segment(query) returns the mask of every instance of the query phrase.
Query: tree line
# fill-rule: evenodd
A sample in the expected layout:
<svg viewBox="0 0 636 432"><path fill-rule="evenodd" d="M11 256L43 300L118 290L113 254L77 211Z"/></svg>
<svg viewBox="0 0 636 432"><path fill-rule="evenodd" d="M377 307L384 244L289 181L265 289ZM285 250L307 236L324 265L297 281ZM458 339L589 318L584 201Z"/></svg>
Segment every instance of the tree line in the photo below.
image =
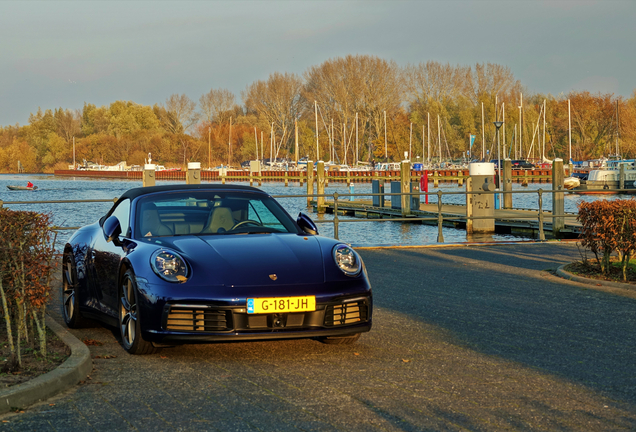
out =
<svg viewBox="0 0 636 432"><path fill-rule="evenodd" d="M570 147L573 160L593 159L618 153L624 157L636 157L636 89L630 98L579 91L557 95L529 93L508 67L496 64L452 65L432 61L400 67L393 61L369 55L350 55L331 59L307 69L302 75L274 72L265 80L254 81L241 92L242 106L237 101L237 96L227 89L213 88L196 102L185 95L173 94L165 102L147 106L128 101L115 101L101 108L88 102L79 110L61 108L38 110L30 115L28 125L0 126L0 172L17 172L19 162L26 172L50 172L56 169L66 169L74 160L108 164L123 162L142 165L150 153L154 162L170 166L184 166L189 161L200 161L202 166L233 165L256 158L294 157L297 137L300 156L348 164L383 160L398 161L410 152L411 159L487 159L496 154L497 136L493 121L505 121L498 134L503 152L513 159L570 158Z"/></svg>

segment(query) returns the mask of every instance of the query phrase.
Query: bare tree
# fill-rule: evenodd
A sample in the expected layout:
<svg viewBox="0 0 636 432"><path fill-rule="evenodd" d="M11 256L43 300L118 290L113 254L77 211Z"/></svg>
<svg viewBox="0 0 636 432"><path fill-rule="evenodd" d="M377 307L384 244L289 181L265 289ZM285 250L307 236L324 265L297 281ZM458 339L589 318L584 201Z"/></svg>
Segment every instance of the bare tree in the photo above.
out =
<svg viewBox="0 0 636 432"><path fill-rule="evenodd" d="M81 132L81 117L80 113L72 110L59 108L60 109L55 109L54 117L57 125L57 134L65 139L69 144L74 136L78 136Z"/></svg>
<svg viewBox="0 0 636 432"><path fill-rule="evenodd" d="M374 141L384 134L384 111L391 115L399 110L403 89L400 71L396 63L387 61L374 56L362 55L349 55L343 58L330 59L317 66L310 67L305 74L304 99L312 106L307 109L313 111L313 102L316 101L322 113L325 123L330 123L332 119L338 124L337 130L353 130L356 112L361 122L361 137L369 133ZM335 134L341 142L341 147L344 152L350 143L348 135L344 133Z"/></svg>
<svg viewBox="0 0 636 432"><path fill-rule="evenodd" d="M227 89L211 89L209 92L201 96L199 102L203 114L208 123L216 122L218 124L223 124L227 122L235 109L235 95Z"/></svg>
<svg viewBox="0 0 636 432"><path fill-rule="evenodd" d="M277 144L276 155L280 148L289 149L292 140L295 121L300 118L303 106L301 96L301 92L303 84L301 78L294 74L283 74L276 72L271 74L267 81L257 81L248 86L242 95L247 110L257 114L261 123L265 123L270 126L261 128L267 130L273 125L274 133L277 138Z"/></svg>
<svg viewBox="0 0 636 432"><path fill-rule="evenodd" d="M468 96L469 92L472 88L471 82L470 67L466 66L452 66L448 63L442 64L438 62L430 61L416 65L409 65L404 69L405 81L408 98L413 102L422 104L431 99L441 103L442 102L455 99L461 96Z"/></svg>
<svg viewBox="0 0 636 432"><path fill-rule="evenodd" d="M169 132L176 134L184 134L192 125L196 123L198 119L198 115L195 110L197 104L184 94L172 94L166 101L165 110L159 110L160 118Z"/></svg>

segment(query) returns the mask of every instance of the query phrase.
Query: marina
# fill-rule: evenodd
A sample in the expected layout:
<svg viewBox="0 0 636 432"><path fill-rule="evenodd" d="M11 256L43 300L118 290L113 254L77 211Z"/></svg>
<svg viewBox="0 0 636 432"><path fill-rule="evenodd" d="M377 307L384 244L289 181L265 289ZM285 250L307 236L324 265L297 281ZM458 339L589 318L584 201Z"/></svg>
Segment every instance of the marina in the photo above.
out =
<svg viewBox="0 0 636 432"><path fill-rule="evenodd" d="M141 180L59 176L43 174L2 174L0 178L0 200L9 208L50 213L56 225L62 227L79 227L93 223L109 210L114 199L130 188L143 186ZM425 196L421 195L422 211L429 210L428 214L417 214L431 219L437 217L437 204L440 192L443 205L443 238L446 243L528 241L538 238L538 189L546 191L552 188L551 183L512 183L512 208L518 213L515 222L509 222L510 230L499 227L503 222L498 221L494 234L467 234L461 219L465 213L465 184L460 187L457 182L440 182L435 186L431 180L429 200L429 208L425 207ZM367 246L418 245L437 244L439 235L437 220L417 223L397 220L398 212L385 207L386 218L379 223L373 218L351 224L347 221L364 217L373 217L377 212L355 208L346 194L355 193L354 199L371 201L372 187L371 181L354 183L353 192L350 184L342 181L329 181L325 188L325 195L338 194L342 196L339 200L339 238L354 245ZM325 213L316 213L312 204L308 207L305 184L297 180L286 183L280 180L264 182L259 187L274 196L281 196L280 203L294 218L300 212L308 213L318 224L321 235L334 237L334 213L327 209ZM578 203L600 199L623 199L631 196L621 194L600 196L571 194L566 193L564 197L565 214L576 215ZM552 193L543 193L544 228L549 238L550 232L552 201ZM25 184L30 180L39 186L39 190L28 193L7 190L6 185ZM58 233L58 243L71 236L72 230L63 230ZM100 200L103 202L73 203L72 200ZM177 180L159 180L157 184L170 184ZM575 219L569 216L564 222L571 224ZM33 204L8 204L12 202L33 202ZM528 219L519 219L521 214L527 215ZM236 183L249 185L248 180ZM327 206L333 200L328 197L326 201ZM497 211L497 219L504 213Z"/></svg>

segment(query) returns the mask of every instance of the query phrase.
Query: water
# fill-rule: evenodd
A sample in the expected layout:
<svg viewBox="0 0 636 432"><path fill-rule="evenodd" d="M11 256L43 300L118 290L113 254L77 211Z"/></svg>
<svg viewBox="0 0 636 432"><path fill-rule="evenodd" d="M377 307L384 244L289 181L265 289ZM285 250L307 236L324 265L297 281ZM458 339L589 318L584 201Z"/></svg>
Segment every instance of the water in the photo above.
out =
<svg viewBox="0 0 636 432"><path fill-rule="evenodd" d="M143 186L140 180L123 180L57 177L50 175L0 174L0 201L80 200L85 199L114 199L130 188ZM339 238L351 244L368 246L387 245L424 245L437 243L438 230L436 226L413 223L387 222L357 222L339 224ZM10 209L35 211L51 214L54 225L68 227L78 227L93 223L106 213L113 204L109 203L82 203L7 205ZM500 234L467 236L465 230L443 227L444 242L531 240L529 238ZM533 192L513 195L513 207L538 210L538 189L551 190L551 184L537 184L522 187L518 184L513 184L513 190ZM280 202L294 219L301 211L308 214L317 222L333 220L333 214L317 214L306 207L306 198L278 198ZM301 188L297 182L285 187L283 182L265 182L260 188L272 195L299 195L307 193L305 185ZM599 196L565 194L565 212L576 212L578 202L596 200ZM349 193L349 186L344 183L330 182L325 193ZM25 185L29 180L39 187L37 191L8 191L6 185ZM466 189L455 184L440 184L439 189L431 187L430 192L458 192ZM321 235L333 238L333 223L319 223L318 227ZM465 195L444 195L443 203L465 204ZM355 183L355 193L371 193L371 183ZM61 245L69 238L73 231L61 231L57 238ZM551 210L551 193L543 195L543 209ZM184 184L179 181L158 181L157 184ZM625 198L627 196L610 195L601 197L607 199ZM429 203L437 202L437 196L429 196ZM230 183L249 185L248 181ZM340 216L341 221L349 218ZM371 197L360 197L367 200Z"/></svg>

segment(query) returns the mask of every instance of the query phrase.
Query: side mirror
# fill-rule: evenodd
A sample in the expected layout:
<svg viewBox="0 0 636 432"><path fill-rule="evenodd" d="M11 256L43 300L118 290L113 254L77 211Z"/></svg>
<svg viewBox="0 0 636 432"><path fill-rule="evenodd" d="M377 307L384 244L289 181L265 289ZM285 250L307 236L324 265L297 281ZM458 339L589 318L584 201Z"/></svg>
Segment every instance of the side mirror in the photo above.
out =
<svg viewBox="0 0 636 432"><path fill-rule="evenodd" d="M299 226L305 233L313 235L318 235L317 225L312 221L310 217L305 214L301 212L298 217L296 221Z"/></svg>
<svg viewBox="0 0 636 432"><path fill-rule="evenodd" d="M119 241L119 237L121 234L121 226L119 221L116 216L111 216L107 218L103 225L103 229L107 242L113 242L116 246L120 246L121 242Z"/></svg>

